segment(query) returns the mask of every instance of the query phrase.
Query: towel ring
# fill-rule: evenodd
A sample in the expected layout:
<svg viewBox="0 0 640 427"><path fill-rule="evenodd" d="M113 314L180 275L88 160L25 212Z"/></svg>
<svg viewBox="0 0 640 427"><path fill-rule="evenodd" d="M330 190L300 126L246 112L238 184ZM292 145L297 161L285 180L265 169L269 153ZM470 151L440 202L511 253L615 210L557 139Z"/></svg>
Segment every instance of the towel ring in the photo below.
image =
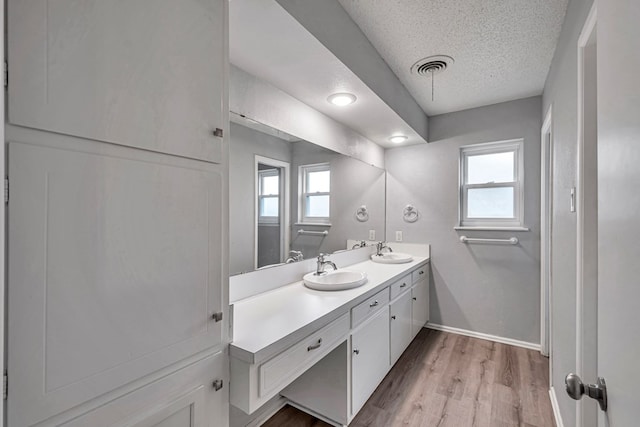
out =
<svg viewBox="0 0 640 427"><path fill-rule="evenodd" d="M361 205L356 211L355 216L358 222L364 222L368 221L369 217L368 211L366 205Z"/></svg>
<svg viewBox="0 0 640 427"><path fill-rule="evenodd" d="M413 223L417 221L419 217L419 212L413 205L409 204L407 205L406 205L403 211L403 217L404 221L409 223Z"/></svg>

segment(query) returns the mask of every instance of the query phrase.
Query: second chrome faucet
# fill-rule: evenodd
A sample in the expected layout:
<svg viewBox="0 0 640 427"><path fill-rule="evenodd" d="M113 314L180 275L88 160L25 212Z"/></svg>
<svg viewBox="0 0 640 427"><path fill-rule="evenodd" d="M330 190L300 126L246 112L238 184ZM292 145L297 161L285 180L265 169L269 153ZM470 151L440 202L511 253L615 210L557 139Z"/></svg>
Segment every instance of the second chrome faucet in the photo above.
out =
<svg viewBox="0 0 640 427"><path fill-rule="evenodd" d="M317 268L315 274L316 275L320 275L326 274L328 273L324 270L327 265L332 266L333 270L337 270L337 266L332 261L326 260L325 259L326 254L322 253L318 255L317 260Z"/></svg>

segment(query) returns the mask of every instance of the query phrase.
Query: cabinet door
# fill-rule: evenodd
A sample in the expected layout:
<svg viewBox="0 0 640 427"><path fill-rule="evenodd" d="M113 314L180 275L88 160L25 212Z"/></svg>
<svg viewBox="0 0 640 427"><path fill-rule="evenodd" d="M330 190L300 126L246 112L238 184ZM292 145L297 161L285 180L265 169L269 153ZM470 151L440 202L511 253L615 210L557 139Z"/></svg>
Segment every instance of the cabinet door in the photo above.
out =
<svg viewBox="0 0 640 427"><path fill-rule="evenodd" d="M413 328L412 317L412 292L406 292L390 304L390 366L394 365L411 341L413 337L412 332Z"/></svg>
<svg viewBox="0 0 640 427"><path fill-rule="evenodd" d="M423 280L416 283L412 288L412 304L413 302L412 313L413 323L412 330L412 337L415 337L421 329L427 322L429 318L429 280Z"/></svg>
<svg viewBox="0 0 640 427"><path fill-rule="evenodd" d="M221 176L216 165L202 164L203 169L179 166L196 162L172 162L171 157L135 151L137 158L126 158L11 142L9 146L9 176L11 188L8 228L9 253L8 304L11 308L8 319L8 372L11 383L7 406L9 425L24 426L31 425L203 351L223 343L223 323L212 320L212 314L223 311L222 243Z"/></svg>
<svg viewBox="0 0 640 427"><path fill-rule="evenodd" d="M132 0L119 2L99 0L8 0L8 45L9 71L8 116L11 123L29 127L171 154L215 162L221 162L221 139L212 134L216 128L223 128L226 50L225 15L227 2L220 0Z"/></svg>
<svg viewBox="0 0 640 427"><path fill-rule="evenodd" d="M370 319L351 335L352 365L352 385L351 410L353 416L359 411L389 370L389 308L386 306Z"/></svg>
<svg viewBox="0 0 640 427"><path fill-rule="evenodd" d="M99 407L59 426L66 427L105 426L120 427L219 427L228 425L228 358L223 351L186 367ZM219 381L222 386L217 389L213 385L213 381Z"/></svg>

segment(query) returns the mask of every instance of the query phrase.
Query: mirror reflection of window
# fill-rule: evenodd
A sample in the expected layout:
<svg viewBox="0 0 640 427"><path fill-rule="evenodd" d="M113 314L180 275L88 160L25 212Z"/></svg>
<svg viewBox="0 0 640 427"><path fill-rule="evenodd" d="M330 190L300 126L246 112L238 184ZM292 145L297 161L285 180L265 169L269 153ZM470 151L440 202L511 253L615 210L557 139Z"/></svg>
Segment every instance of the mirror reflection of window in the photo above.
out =
<svg viewBox="0 0 640 427"><path fill-rule="evenodd" d="M301 182L302 186L301 197L301 223L321 223L326 224L330 222L330 190L331 186L330 181L330 163L321 163L323 164L304 165L300 167Z"/></svg>
<svg viewBox="0 0 640 427"><path fill-rule="evenodd" d="M274 169L260 170L258 173L259 178L258 185L258 196L259 200L258 204L259 208L259 217L258 219L260 223L277 223L279 218L280 196L280 177L279 170L275 168Z"/></svg>

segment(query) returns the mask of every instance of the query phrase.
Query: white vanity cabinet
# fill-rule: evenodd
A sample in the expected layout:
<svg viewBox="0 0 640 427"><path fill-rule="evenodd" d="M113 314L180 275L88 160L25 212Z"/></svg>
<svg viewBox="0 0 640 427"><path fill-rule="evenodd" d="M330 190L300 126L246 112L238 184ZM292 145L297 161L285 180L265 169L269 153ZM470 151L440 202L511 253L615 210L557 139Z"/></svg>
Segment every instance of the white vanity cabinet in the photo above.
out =
<svg viewBox="0 0 640 427"><path fill-rule="evenodd" d="M387 305L351 334L351 415L355 416L387 373L389 366L389 309Z"/></svg>
<svg viewBox="0 0 640 427"><path fill-rule="evenodd" d="M415 261L412 265L383 268L376 264L371 270L370 283L359 289L347 291L343 293L310 291L301 284L293 284L234 304L234 311L242 316L237 321L247 328L240 333L240 342L232 343L231 376L231 404L250 414L278 393L300 408L338 425L348 425L361 409L414 337L414 329L425 325L429 307L418 307L428 301L428 259L423 258ZM278 342L263 341L256 338L255 323L262 320L265 334L272 334L272 325L280 327L288 321L320 307L326 316L339 314L338 319L274 354L269 349L281 342L291 342L287 338L298 331L289 327ZM270 380L261 373L270 365L275 366L279 382ZM321 340L323 350L318 347L320 335L332 330L334 339ZM370 261L348 267L365 270L375 264ZM299 330L306 330L314 316L309 316ZM261 356L265 352L271 353L268 357ZM300 306L309 304L305 310Z"/></svg>

